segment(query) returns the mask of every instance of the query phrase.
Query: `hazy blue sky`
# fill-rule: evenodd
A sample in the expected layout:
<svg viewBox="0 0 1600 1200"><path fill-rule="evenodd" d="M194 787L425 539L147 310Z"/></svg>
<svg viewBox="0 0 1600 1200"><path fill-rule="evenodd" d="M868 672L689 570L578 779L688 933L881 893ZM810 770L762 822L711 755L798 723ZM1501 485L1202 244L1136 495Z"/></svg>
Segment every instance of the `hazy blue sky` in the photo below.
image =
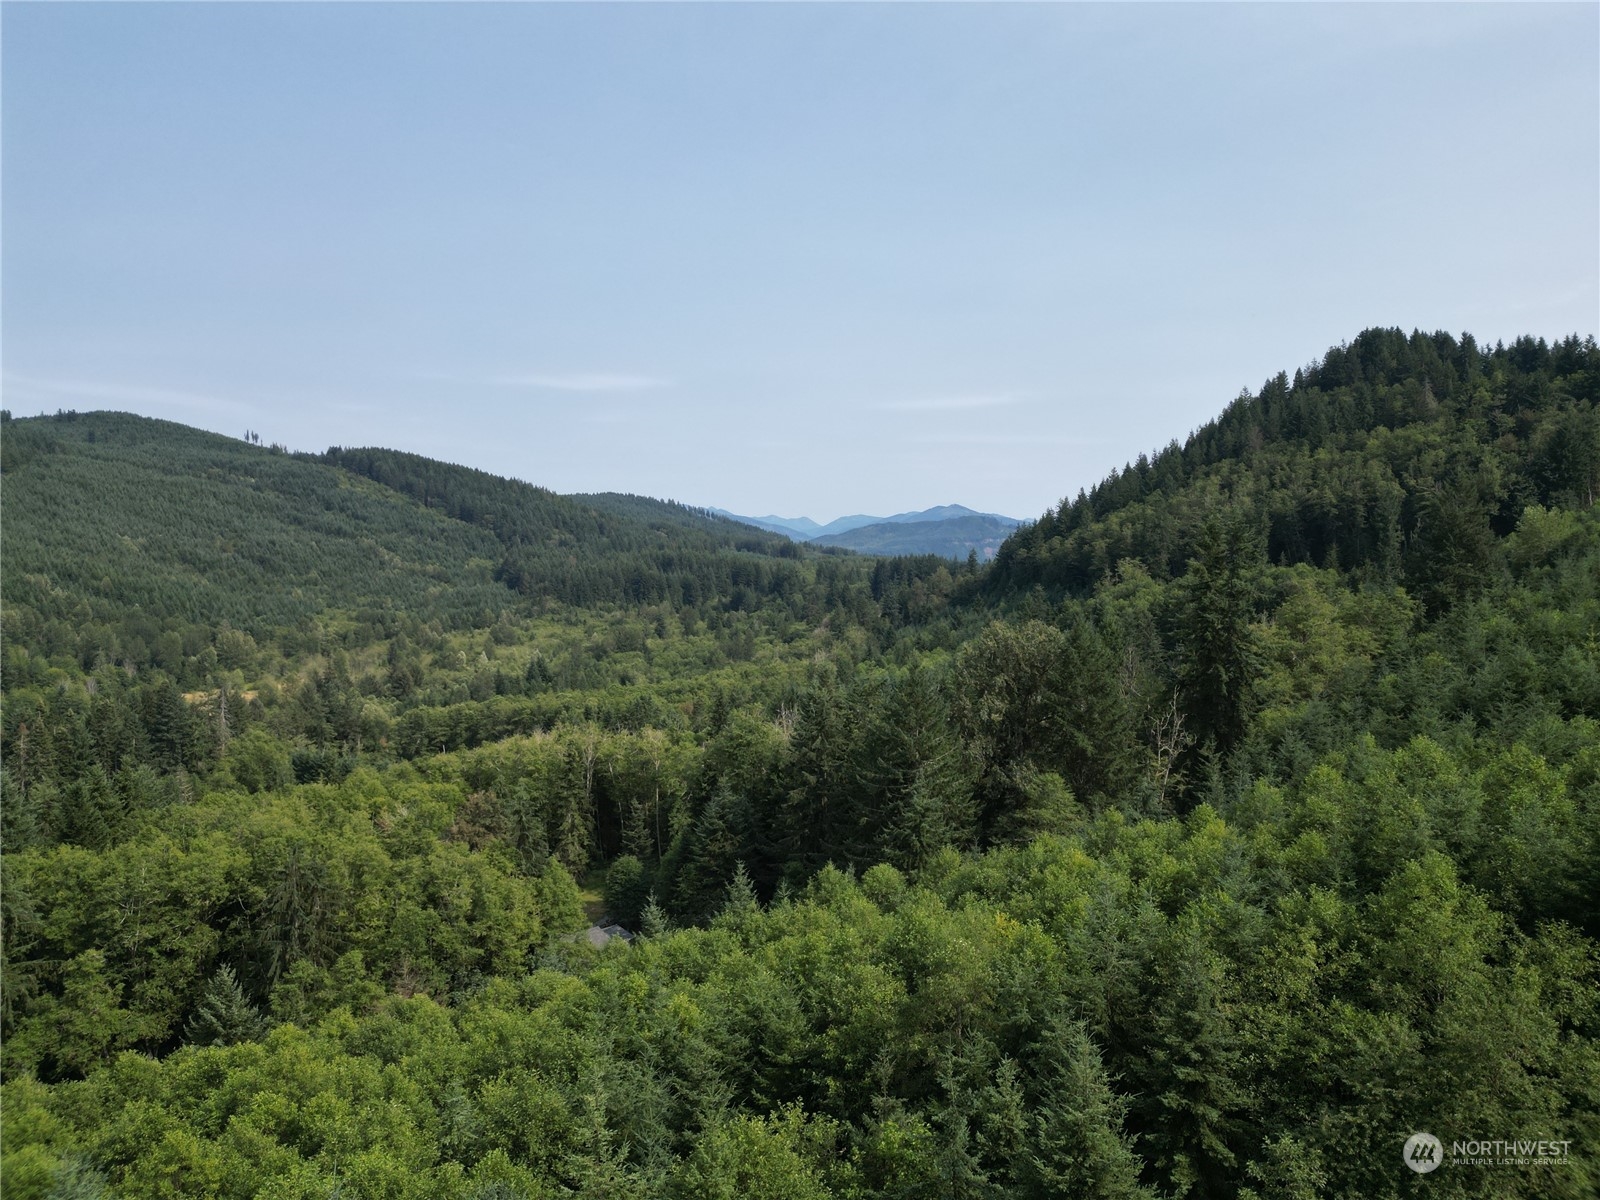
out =
<svg viewBox="0 0 1600 1200"><path fill-rule="evenodd" d="M1600 298L1600 6L1576 5L726 5L8 4L3 5L4 402L18 415L64 407L125 409L310 449L370 443L410 449L570 491L627 490L757 513L891 512L953 501L1028 518L1135 454L1185 434L1238 394L1375 324L1471 331L1483 339L1596 332Z"/></svg>

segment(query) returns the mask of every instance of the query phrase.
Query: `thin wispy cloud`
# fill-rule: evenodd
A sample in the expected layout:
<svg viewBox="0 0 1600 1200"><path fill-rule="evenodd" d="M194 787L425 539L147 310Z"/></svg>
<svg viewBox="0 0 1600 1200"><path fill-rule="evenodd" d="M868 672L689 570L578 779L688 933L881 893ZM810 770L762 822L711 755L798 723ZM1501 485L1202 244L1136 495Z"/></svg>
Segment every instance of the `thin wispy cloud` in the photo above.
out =
<svg viewBox="0 0 1600 1200"><path fill-rule="evenodd" d="M1014 393L980 393L973 394L924 397L878 403L872 407L887 411L958 411L1008 406L1027 402L1029 398L1023 395Z"/></svg>
<svg viewBox="0 0 1600 1200"><path fill-rule="evenodd" d="M653 390L669 386L670 381L656 377L636 374L596 372L509 375L496 377L490 381L497 386L575 393L626 393Z"/></svg>
<svg viewBox="0 0 1600 1200"><path fill-rule="evenodd" d="M1109 439L1098 437L1085 437L1016 432L986 433L955 432L951 433L923 433L913 434L907 439L915 443L942 445L980 445L991 446L1036 445L1046 444L1054 445L1090 446L1106 444Z"/></svg>
<svg viewBox="0 0 1600 1200"><path fill-rule="evenodd" d="M77 379L22 376L6 373L2 384L7 404L21 408L37 405L45 408L83 402L97 406L129 406L135 409L154 408L175 408L189 411L244 415L258 412L257 406L243 401L202 393L157 386Z"/></svg>

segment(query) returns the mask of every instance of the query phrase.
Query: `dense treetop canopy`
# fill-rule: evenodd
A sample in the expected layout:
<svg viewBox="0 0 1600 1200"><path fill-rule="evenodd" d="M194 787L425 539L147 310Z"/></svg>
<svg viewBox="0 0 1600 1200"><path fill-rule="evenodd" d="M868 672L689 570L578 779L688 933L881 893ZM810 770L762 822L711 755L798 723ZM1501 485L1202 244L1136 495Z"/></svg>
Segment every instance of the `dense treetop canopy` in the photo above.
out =
<svg viewBox="0 0 1600 1200"><path fill-rule="evenodd" d="M1590 1197L1600 1190L1600 514L1600 351L1592 339L1480 347L1470 338L1372 329L1015 532L991 565L825 553L693 509L631 495L571 497L396 451L343 449L303 456L115 413L2 421L0 748L4 1192L12 1197L1085 1197ZM1422 1177L1402 1162L1401 1145L1417 1129L1442 1139L1567 1140L1571 1155L1546 1166L1458 1164ZM636 936L595 946L583 932L604 919Z"/></svg>

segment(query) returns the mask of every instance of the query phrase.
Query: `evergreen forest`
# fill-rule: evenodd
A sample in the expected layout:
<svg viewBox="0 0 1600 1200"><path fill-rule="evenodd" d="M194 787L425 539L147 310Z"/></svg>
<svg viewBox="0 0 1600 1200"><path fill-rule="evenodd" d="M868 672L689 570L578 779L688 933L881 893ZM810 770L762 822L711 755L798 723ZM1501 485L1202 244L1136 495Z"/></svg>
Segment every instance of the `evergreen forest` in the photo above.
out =
<svg viewBox="0 0 1600 1200"><path fill-rule="evenodd" d="M1014 531L992 560L870 556L798 543L699 509L627 494L571 496L395 450L338 447L313 455L116 412L0 419L0 929L0 1132L5 1200L554 1200L1091 1200L1342 1200L1600 1197L1600 350L1592 336L1481 345L1469 336L1374 328L1234 399L1206 426L1125 466ZM1401 1146L1418 1130L1440 1139L1562 1142L1550 1161L1408 1167Z"/></svg>

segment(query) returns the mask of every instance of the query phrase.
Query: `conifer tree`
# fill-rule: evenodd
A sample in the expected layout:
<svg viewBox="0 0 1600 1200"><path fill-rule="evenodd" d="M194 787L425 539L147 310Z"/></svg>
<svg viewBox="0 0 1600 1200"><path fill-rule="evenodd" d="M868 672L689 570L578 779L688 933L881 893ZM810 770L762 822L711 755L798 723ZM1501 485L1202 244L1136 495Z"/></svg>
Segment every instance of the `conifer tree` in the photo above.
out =
<svg viewBox="0 0 1600 1200"><path fill-rule="evenodd" d="M1122 1129L1127 1105L1111 1087L1098 1052L1082 1024L1058 1013L1044 1026L1037 1049L1031 1091L1032 1134L1029 1151L1018 1172L1026 1197L1042 1199L1068 1195L1089 1200L1135 1200L1150 1195L1138 1183L1139 1161Z"/></svg>
<svg viewBox="0 0 1600 1200"><path fill-rule="evenodd" d="M753 883L742 861L738 861L726 891L726 898L714 922L717 926L743 930L761 914L761 906Z"/></svg>
<svg viewBox="0 0 1600 1200"><path fill-rule="evenodd" d="M231 966L223 963L208 982L194 1013L184 1027L184 1041L191 1045L228 1045L258 1039L264 1031L265 1025L258 1010L246 997Z"/></svg>
<svg viewBox="0 0 1600 1200"><path fill-rule="evenodd" d="M62 841L90 848L98 849L115 843L120 835L125 815L122 798L102 767L96 762L77 780L62 789L55 815L57 834Z"/></svg>
<svg viewBox="0 0 1600 1200"><path fill-rule="evenodd" d="M1227 753L1242 739L1249 719L1260 662L1250 624L1254 616L1254 593L1247 571L1259 555L1252 532L1242 519L1223 520L1213 515L1201 530L1197 551L1182 582L1182 603L1178 629L1182 655L1180 680L1189 725L1200 744L1210 743L1217 752Z"/></svg>
<svg viewBox="0 0 1600 1200"><path fill-rule="evenodd" d="M603 892L607 915L627 927L636 927L644 901L648 882L641 861L633 855L622 855L613 862L607 872Z"/></svg>
<svg viewBox="0 0 1600 1200"><path fill-rule="evenodd" d="M693 827L687 860L671 894L674 911L695 920L702 920L714 914L721 906L724 884L744 850L744 839L741 835L743 804L725 789L719 788Z"/></svg>
<svg viewBox="0 0 1600 1200"><path fill-rule="evenodd" d="M654 938L663 936L670 931L671 925L668 915L658 902L654 891L651 891L640 914L639 923L639 933L646 938Z"/></svg>
<svg viewBox="0 0 1600 1200"><path fill-rule="evenodd" d="M1477 480L1464 476L1433 489L1423 496L1410 558L1409 588L1424 599L1430 613L1440 613L1457 601L1481 590L1490 580L1498 550Z"/></svg>
<svg viewBox="0 0 1600 1200"><path fill-rule="evenodd" d="M800 883L827 862L844 857L847 824L850 820L853 740L850 715L830 668L801 696L790 740L788 787L781 803L777 840L780 858L788 864L788 877Z"/></svg>
<svg viewBox="0 0 1600 1200"><path fill-rule="evenodd" d="M1053 674L1051 709L1051 747L1040 765L1060 774L1075 796L1087 802L1122 799L1132 787L1139 773L1140 753L1134 734L1135 723L1119 675L1118 661L1095 625L1084 616L1067 625L1062 656Z"/></svg>
<svg viewBox="0 0 1600 1200"><path fill-rule="evenodd" d="M915 667L894 684L872 708L854 769L864 795L864 861L886 857L899 866L914 868L943 845L968 846L976 835L973 801L974 772L971 757L956 736L937 683L928 671Z"/></svg>

